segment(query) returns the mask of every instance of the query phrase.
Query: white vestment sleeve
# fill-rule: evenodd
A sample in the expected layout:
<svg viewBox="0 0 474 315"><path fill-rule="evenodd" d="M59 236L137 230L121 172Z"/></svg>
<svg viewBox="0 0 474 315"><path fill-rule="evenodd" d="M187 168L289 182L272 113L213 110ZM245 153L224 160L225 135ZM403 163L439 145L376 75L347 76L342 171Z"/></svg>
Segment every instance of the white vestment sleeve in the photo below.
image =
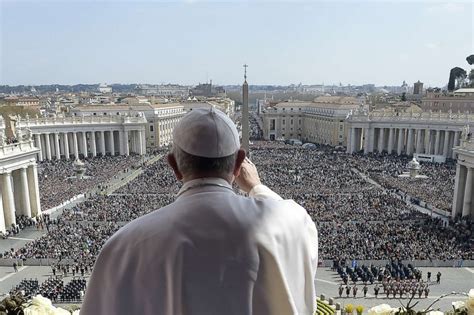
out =
<svg viewBox="0 0 474 315"><path fill-rule="evenodd" d="M279 195L266 186L262 184L260 184L255 186L250 190L249 195L250 197L259 198L281 200L283 200Z"/></svg>

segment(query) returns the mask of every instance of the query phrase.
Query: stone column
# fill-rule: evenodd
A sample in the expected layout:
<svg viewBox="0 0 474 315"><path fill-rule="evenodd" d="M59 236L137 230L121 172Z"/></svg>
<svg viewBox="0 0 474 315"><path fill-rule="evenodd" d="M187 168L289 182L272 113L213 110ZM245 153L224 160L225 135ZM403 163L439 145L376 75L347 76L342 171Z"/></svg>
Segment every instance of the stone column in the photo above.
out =
<svg viewBox="0 0 474 315"><path fill-rule="evenodd" d="M130 143L131 145L131 152L138 153L138 147L137 142L138 144L137 136L138 132L135 130L129 132L132 133L129 135L131 139Z"/></svg>
<svg viewBox="0 0 474 315"><path fill-rule="evenodd" d="M356 131L354 127L353 126L350 130L350 140L351 138L350 145L350 149L349 153L353 154L355 150L356 138Z"/></svg>
<svg viewBox="0 0 474 315"><path fill-rule="evenodd" d="M123 134L124 153L124 155L128 156L130 154L129 141L129 133L126 129Z"/></svg>
<svg viewBox="0 0 474 315"><path fill-rule="evenodd" d="M109 131L109 143L111 156L115 156L115 149L114 138L113 131Z"/></svg>
<svg viewBox="0 0 474 315"><path fill-rule="evenodd" d="M465 189L464 194L463 208L462 213L462 217L469 216L470 216L472 203L473 187L473 177L474 173L473 171L474 169L471 167L467 167L467 173Z"/></svg>
<svg viewBox="0 0 474 315"><path fill-rule="evenodd" d="M0 188L0 231L4 233L6 232L5 225L4 211L3 204L3 198L2 191ZM3 174L0 174L0 178L2 175Z"/></svg>
<svg viewBox="0 0 474 315"><path fill-rule="evenodd" d="M368 154L369 152L370 143L370 139L369 128L364 128L364 154Z"/></svg>
<svg viewBox="0 0 474 315"><path fill-rule="evenodd" d="M21 201L22 207L22 214L28 216L26 217L31 217L31 211L30 196L28 182L27 175L27 171L26 167L24 167L20 169L21 179L21 195L22 203Z"/></svg>
<svg viewBox="0 0 474 315"><path fill-rule="evenodd" d="M99 136L100 140L99 138L100 148L102 156L105 156L106 154L106 149L105 142L104 131L100 131Z"/></svg>
<svg viewBox="0 0 474 315"><path fill-rule="evenodd" d="M374 152L374 148L375 144L374 142L375 138L375 128L369 128L369 152Z"/></svg>
<svg viewBox="0 0 474 315"><path fill-rule="evenodd" d="M459 132L457 131L454 132L454 137L453 148L459 145ZM452 158L455 159L456 159L457 155L456 157L456 153L453 149L452 154Z"/></svg>
<svg viewBox="0 0 474 315"><path fill-rule="evenodd" d="M54 133L55 150L55 155L57 160L60 160L61 158L60 150L59 135L58 133Z"/></svg>
<svg viewBox="0 0 474 315"><path fill-rule="evenodd" d="M63 133L64 152L64 154L67 161L70 158L69 145L68 133Z"/></svg>
<svg viewBox="0 0 474 315"><path fill-rule="evenodd" d="M353 138L354 150L353 152L358 152L360 150L361 146L361 129L359 128L353 128L354 130L353 136L354 135L356 136Z"/></svg>
<svg viewBox="0 0 474 315"><path fill-rule="evenodd" d="M390 128L389 131L388 144L388 148L387 150L389 154L392 154L394 142L394 128Z"/></svg>
<svg viewBox="0 0 474 315"><path fill-rule="evenodd" d="M421 129L417 129L416 132L416 152L417 154L421 153L422 149L422 131Z"/></svg>
<svg viewBox="0 0 474 315"><path fill-rule="evenodd" d="M384 128L379 128L379 132L378 145L378 152L381 153L383 152L384 144Z"/></svg>
<svg viewBox="0 0 474 315"><path fill-rule="evenodd" d="M453 201L452 210L452 217L454 218L457 216L462 214L463 204L463 199L465 191L466 178L466 174L467 172L466 167L458 163L457 166L456 170L455 185Z"/></svg>
<svg viewBox="0 0 474 315"><path fill-rule="evenodd" d="M425 129L425 133L424 140L425 141L424 146L425 150L421 153L430 154L431 154L431 130L429 129Z"/></svg>
<svg viewBox="0 0 474 315"><path fill-rule="evenodd" d="M73 132L73 145L74 155L76 160L79 159L79 155L78 142L77 132Z"/></svg>
<svg viewBox="0 0 474 315"><path fill-rule="evenodd" d="M29 195L31 207L31 216L34 217L41 213L40 198L38 180L37 170L37 166L38 165L34 164L27 167L27 174L29 190Z"/></svg>
<svg viewBox="0 0 474 315"><path fill-rule="evenodd" d="M125 155L124 150L125 145L124 132L123 130L119 130L119 155Z"/></svg>
<svg viewBox="0 0 474 315"><path fill-rule="evenodd" d="M413 155L413 141L414 143L413 134L413 129L409 128L408 131L407 148L407 155L409 156Z"/></svg>
<svg viewBox="0 0 474 315"><path fill-rule="evenodd" d="M401 155L402 154L404 139L404 135L403 128L399 128L398 131L398 136L397 151L397 155Z"/></svg>
<svg viewBox="0 0 474 315"><path fill-rule="evenodd" d="M144 129L142 132L143 149L143 151L144 156L147 152L147 145L146 132Z"/></svg>
<svg viewBox="0 0 474 315"><path fill-rule="evenodd" d="M87 138L86 132L83 131L82 134L82 153L84 156L84 158L88 157L88 153Z"/></svg>
<svg viewBox="0 0 474 315"><path fill-rule="evenodd" d="M146 150L144 152L144 132L142 131L138 131L138 142L139 150L138 154L142 155L145 154Z"/></svg>
<svg viewBox="0 0 474 315"><path fill-rule="evenodd" d="M446 159L448 157L449 151L449 141L450 135L449 131L446 130L444 133L444 138L443 151L443 155Z"/></svg>
<svg viewBox="0 0 474 315"><path fill-rule="evenodd" d="M97 156L96 139L95 136L95 132L93 131L90 132L91 142L91 148L92 156L95 157Z"/></svg>
<svg viewBox="0 0 474 315"><path fill-rule="evenodd" d="M43 161L43 148L41 142L41 136L40 134L36 134L34 135L35 139L36 147L40 148L39 149L38 158L39 161ZM1 225L1 221L0 223Z"/></svg>
<svg viewBox="0 0 474 315"><path fill-rule="evenodd" d="M51 147L49 133L46 133L45 136L46 146L45 144L46 148L46 154L47 160L51 160L52 159L51 152Z"/></svg>
<svg viewBox="0 0 474 315"><path fill-rule="evenodd" d="M13 193L14 199L15 209L18 214L23 214L22 210L23 210L22 202L21 189L21 178L20 169L16 169L11 172L11 173L13 188Z"/></svg>
<svg viewBox="0 0 474 315"><path fill-rule="evenodd" d="M436 134L435 143L434 153L435 155L439 155L440 153L440 130L436 130Z"/></svg>
<svg viewBox="0 0 474 315"><path fill-rule="evenodd" d="M7 229L11 229L11 224L16 224L15 211L15 207L13 189L11 181L12 175L11 177L11 172L6 172L8 173L4 173L0 176L2 185L1 186L3 198L4 210L5 225Z"/></svg>

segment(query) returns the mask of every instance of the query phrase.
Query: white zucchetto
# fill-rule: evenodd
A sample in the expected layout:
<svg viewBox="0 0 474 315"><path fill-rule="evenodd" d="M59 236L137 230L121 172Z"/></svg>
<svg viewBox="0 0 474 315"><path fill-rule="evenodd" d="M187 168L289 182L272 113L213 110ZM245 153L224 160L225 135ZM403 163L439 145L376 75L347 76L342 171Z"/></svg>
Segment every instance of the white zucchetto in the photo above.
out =
<svg viewBox="0 0 474 315"><path fill-rule="evenodd" d="M200 108L192 110L182 118L173 130L173 143L186 153L196 156L208 158L219 158L229 156L237 152L240 148L239 135L236 127L232 120L227 115L211 106L210 108Z"/></svg>

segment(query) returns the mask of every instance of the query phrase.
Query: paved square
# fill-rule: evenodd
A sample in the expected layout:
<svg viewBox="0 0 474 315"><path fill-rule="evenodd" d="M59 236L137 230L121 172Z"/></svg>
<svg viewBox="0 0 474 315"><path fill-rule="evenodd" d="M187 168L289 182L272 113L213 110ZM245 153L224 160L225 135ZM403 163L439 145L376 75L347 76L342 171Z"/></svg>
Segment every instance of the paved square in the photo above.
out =
<svg viewBox="0 0 474 315"><path fill-rule="evenodd" d="M434 268L419 268L423 274L423 280L426 280L426 275L429 270L432 273L430 291L428 298L414 299L419 302L415 310L420 310L430 304L442 295L453 291L460 292L467 292L474 287L474 268ZM359 290L356 299L352 298L352 291L350 298L346 298L344 293L341 299L338 295L338 288L342 281L338 274L330 270L330 268L318 268L315 283L318 296L324 294L326 298L333 297L336 303L340 303L341 306L349 304L358 305L363 305L367 311L370 307L384 303L396 307L400 306L399 298L391 298L387 299L383 293L383 289L381 289L377 298L375 298L373 289L375 285L369 285L369 290L366 298L363 297L362 288L363 286L360 281L357 284ZM434 305L434 309L440 308L444 312L452 309L451 302L467 299L465 297L459 296L447 296ZM435 275L439 270L442 274L440 284L436 284ZM401 300L405 305L409 299L405 297Z"/></svg>

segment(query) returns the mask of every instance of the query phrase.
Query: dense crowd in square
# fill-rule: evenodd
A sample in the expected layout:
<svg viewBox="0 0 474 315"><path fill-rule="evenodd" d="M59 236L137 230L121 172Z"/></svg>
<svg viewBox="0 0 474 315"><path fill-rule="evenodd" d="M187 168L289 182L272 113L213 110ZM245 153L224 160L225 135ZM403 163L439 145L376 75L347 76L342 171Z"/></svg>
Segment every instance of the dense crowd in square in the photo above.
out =
<svg viewBox="0 0 474 315"><path fill-rule="evenodd" d="M402 157L350 155L325 146L309 149L272 142L255 142L251 149L251 158L257 166L262 182L287 199L293 199L306 209L319 229L319 259L421 259L473 259L472 241L473 225L468 221L450 222L449 226L444 222L417 211L412 205L397 197L393 192L398 188L431 204L442 207L441 201L451 203L441 192L448 196L452 194L453 171L451 166L422 164L422 171L430 177L419 183L408 178L398 179L396 175L406 170L407 158ZM4 257L19 258L48 258L60 260L69 259L85 265L92 264L105 241L124 224L172 202L181 186L166 162L165 151L154 152L163 156L157 162L143 166L143 173L110 195L95 195L84 202L66 211L56 220L49 220L46 226L48 231L46 235L16 251L4 253ZM62 200L113 177L118 171L137 166L140 161L135 157L115 157L86 161L87 174L92 177L75 183L67 178L74 170L65 162L49 162L45 166L40 179L44 200L52 205L59 204ZM381 184L379 188L362 177L361 173L366 174ZM70 187L74 187L72 192L67 192Z"/></svg>
<svg viewBox="0 0 474 315"><path fill-rule="evenodd" d="M140 156L132 155L134 156L108 156L83 159L86 172L83 179L78 179L75 177L74 164L74 160L53 160L40 162L38 166L38 174L40 186L40 198L42 210L46 210L58 206L64 202L78 195L82 194L117 175L120 172L140 166L141 160Z"/></svg>

